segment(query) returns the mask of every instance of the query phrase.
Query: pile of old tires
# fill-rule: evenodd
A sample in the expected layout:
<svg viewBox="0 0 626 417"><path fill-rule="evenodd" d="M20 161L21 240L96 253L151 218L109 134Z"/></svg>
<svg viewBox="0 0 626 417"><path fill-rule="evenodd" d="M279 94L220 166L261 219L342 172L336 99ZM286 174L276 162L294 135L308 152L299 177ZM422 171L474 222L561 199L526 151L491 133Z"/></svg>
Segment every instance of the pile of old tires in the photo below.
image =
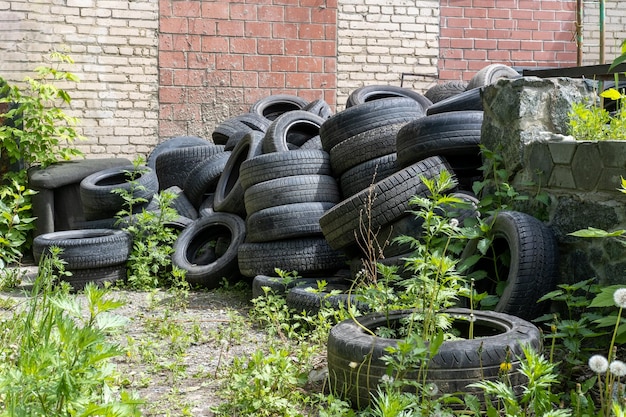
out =
<svg viewBox="0 0 626 417"><path fill-rule="evenodd" d="M482 104L476 98L483 86L503 77L514 77L512 68L493 64L483 69L467 84L454 82L437 85L423 94L401 87L375 85L358 88L348 97L345 109L334 114L324 100L307 101L297 96L274 95L260 99L245 112L227 119L215 127L210 140L192 136L173 137L158 144L150 153L144 167L125 166L101 171L84 178L80 185L80 200L84 214L83 229L110 230L123 227L125 222L116 221L115 216L125 205L121 190L144 203L133 206L134 212L157 209L151 198L162 189L175 193L174 207L181 217L172 226L180 231L172 260L175 265L187 271L187 280L198 287L213 288L224 279L232 280L276 275L275 269L298 272L304 278L328 279L355 264L364 255L360 236L364 222L390 240L398 234L418 233L419 225L408 211L410 197L427 193L422 180L448 170L456 178L457 186L450 190L471 198L471 184L481 176L480 138L482 121ZM389 245L384 250L385 258L401 260L407 248ZM36 250L42 252L56 237L48 236L35 241ZM84 238L78 230L78 242Z"/></svg>
<svg viewBox="0 0 626 417"><path fill-rule="evenodd" d="M352 91L343 110L334 114L324 100L307 101L292 95L273 95L259 100L245 113L226 119L214 129L211 140L190 136L173 137L154 147L144 167L121 167L95 173L81 181L80 198L85 216L84 229L40 235L33 241L36 260L53 246L60 246L69 269L77 278L73 285L79 290L88 281L113 281L124 278L124 267L132 244L130 236L112 219L125 203L117 188L145 202L134 207L136 211L157 209L150 199L158 192L166 189L178 195L173 204L180 216L174 227L180 231L172 257L173 264L185 270L188 282L198 287L214 288L224 280L251 279L254 298L269 288L278 293L285 293L290 307L315 313L323 302L335 305L353 302L365 314L368 306L359 305L346 291L367 256L363 238L374 238L369 244L380 248L387 262L401 264L411 248L386 243L403 234L419 235L421 225L410 212L409 201L413 196L428 196L424 181L447 171L456 179L448 191L475 203L471 184L481 177L482 88L502 78L516 78L517 72L503 65L491 65L478 72L469 83L450 82L437 85L422 95L409 89L390 86L367 86ZM512 358L517 368L522 345L541 347L538 329L525 320L536 317L543 307L534 302L555 285L557 248L552 231L536 218L520 212L503 211L486 220L493 225L492 251L497 261L475 265L508 283L494 312L478 312L477 325L496 329L497 334L462 343L449 342L431 362L429 376L445 394L460 390L478 378L497 379L501 363ZM374 326L381 317L367 313L362 319L343 322L331 329L328 345L329 378L336 392L358 406L366 405L386 368L381 359L385 348L398 342L392 339L373 339L367 328ZM470 240L462 256L467 258L477 255L479 242ZM299 278L287 282L277 277L277 270L298 272ZM327 281L326 293L307 291L321 280ZM462 308L451 311L460 317L469 314ZM378 232L364 237L364 228ZM478 215L472 209L460 216ZM134 185L129 184L129 173L134 174ZM367 372L358 372L367 361Z"/></svg>

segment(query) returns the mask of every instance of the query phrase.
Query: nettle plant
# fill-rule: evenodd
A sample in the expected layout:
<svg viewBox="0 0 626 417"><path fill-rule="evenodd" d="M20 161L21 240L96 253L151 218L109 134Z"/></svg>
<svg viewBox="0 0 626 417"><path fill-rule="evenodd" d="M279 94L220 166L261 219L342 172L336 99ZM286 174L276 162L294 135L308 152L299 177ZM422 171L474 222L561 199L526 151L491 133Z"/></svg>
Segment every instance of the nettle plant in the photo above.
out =
<svg viewBox="0 0 626 417"><path fill-rule="evenodd" d="M10 165L19 169L5 173L0 180L0 271L5 264L20 262L25 249L29 249L30 239L30 231L34 229L30 198L35 192L27 188L27 169L34 166L46 167L58 161L82 155L80 151L71 146L74 141L82 138L76 129L78 120L64 113L63 106L71 104L71 98L67 92L54 84L58 82L78 82L78 78L70 72L59 70L58 65L74 63L69 56L56 52L51 54L51 59L57 66L40 66L35 69L36 77L25 77L23 84L12 84L0 76L0 157Z"/></svg>
<svg viewBox="0 0 626 417"><path fill-rule="evenodd" d="M185 271L172 266L171 257L173 246L178 234L175 230L167 224L176 220L179 215L171 205L176 196L174 193L164 190L154 195L153 199L157 206L156 210L142 210L136 214L136 208L148 201L135 195L142 186L137 179L143 174L142 168L144 161L140 156L133 161L134 170L126 171L127 180L130 184L130 189L116 189L111 191L121 196L124 202L124 207L116 216L118 225L122 225L124 229L133 236L133 246L129 257L127 286L133 289L146 290L161 287L171 287L186 290L188 285L184 278Z"/></svg>

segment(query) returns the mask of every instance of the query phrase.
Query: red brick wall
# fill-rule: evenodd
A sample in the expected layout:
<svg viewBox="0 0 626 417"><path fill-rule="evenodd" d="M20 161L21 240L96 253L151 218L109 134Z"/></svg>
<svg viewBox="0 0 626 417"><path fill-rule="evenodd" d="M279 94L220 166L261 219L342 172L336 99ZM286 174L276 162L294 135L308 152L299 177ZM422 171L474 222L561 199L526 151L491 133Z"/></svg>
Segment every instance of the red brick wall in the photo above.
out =
<svg viewBox="0 0 626 417"><path fill-rule="evenodd" d="M476 71L489 64L501 63L513 66L535 67L576 66L576 45L574 40L576 0L440 0L440 59L438 63L440 80L468 80Z"/></svg>
<svg viewBox="0 0 626 417"><path fill-rule="evenodd" d="M293 94L309 100L325 99L331 106L335 106L336 65L337 0L160 0L159 75L160 137L189 134L209 137L216 124L227 118L247 111L250 105L260 98L275 94Z"/></svg>

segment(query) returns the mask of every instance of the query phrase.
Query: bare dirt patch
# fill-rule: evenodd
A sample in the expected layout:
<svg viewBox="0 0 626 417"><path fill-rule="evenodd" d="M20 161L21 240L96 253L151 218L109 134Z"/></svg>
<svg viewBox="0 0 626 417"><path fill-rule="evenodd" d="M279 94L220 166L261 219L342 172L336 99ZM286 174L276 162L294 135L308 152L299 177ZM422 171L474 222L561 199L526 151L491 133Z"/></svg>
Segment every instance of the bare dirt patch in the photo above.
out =
<svg viewBox="0 0 626 417"><path fill-rule="evenodd" d="M143 412L145 416L214 416L210 409L224 401L218 394L220 385L227 376L227 366L234 357L247 357L256 350L262 348L266 334L252 327L248 318L248 312L251 306L251 291L245 286L229 289L221 289L208 292L199 291L179 292L161 291L141 292L113 289L110 296L127 303L115 312L129 320L123 331L112 337L123 347L125 354L114 361L120 374L120 385L144 400ZM22 285L14 290L0 293L0 297L23 301L30 282L36 273L37 267L28 267Z"/></svg>

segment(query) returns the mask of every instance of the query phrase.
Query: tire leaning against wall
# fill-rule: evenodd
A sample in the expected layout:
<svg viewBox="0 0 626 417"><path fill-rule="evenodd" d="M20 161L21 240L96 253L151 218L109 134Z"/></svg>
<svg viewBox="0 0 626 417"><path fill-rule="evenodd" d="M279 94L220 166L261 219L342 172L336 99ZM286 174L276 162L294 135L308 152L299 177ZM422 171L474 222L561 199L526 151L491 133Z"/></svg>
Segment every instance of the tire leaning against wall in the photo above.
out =
<svg viewBox="0 0 626 417"><path fill-rule="evenodd" d="M288 112L296 110L302 110L309 102L306 100L297 96L286 94L277 94L261 98L250 106L250 112L262 116L271 121L275 120L279 116Z"/></svg>

